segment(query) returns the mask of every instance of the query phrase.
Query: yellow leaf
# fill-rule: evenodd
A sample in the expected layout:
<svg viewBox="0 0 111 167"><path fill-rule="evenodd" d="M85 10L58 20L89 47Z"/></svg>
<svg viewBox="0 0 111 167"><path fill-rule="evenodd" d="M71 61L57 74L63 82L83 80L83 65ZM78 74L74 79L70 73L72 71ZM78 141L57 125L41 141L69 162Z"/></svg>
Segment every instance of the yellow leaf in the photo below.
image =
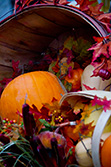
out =
<svg viewBox="0 0 111 167"><path fill-rule="evenodd" d="M70 50L71 50L71 49L73 45L73 41L74 41L73 37L69 36L65 41L64 44L64 48L66 48Z"/></svg>

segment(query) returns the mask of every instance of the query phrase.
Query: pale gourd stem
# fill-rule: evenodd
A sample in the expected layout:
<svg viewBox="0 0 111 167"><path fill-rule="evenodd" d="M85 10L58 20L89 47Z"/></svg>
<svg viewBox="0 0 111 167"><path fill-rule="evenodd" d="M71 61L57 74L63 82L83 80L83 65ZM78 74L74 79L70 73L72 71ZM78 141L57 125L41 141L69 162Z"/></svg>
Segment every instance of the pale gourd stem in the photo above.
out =
<svg viewBox="0 0 111 167"><path fill-rule="evenodd" d="M91 154L89 152L89 148L88 150L84 143L81 137L82 135L79 133L80 140L84 147L88 155L92 158Z"/></svg>

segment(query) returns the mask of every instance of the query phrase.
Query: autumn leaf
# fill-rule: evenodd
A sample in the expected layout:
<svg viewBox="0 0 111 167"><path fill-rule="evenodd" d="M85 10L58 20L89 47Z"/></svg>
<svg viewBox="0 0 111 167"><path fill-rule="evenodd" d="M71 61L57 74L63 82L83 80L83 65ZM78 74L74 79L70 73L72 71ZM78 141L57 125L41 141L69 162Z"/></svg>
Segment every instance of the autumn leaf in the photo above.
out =
<svg viewBox="0 0 111 167"><path fill-rule="evenodd" d="M73 45L74 38L71 36L70 36L65 40L64 44L64 48L69 49L67 50L71 50L71 49Z"/></svg>
<svg viewBox="0 0 111 167"><path fill-rule="evenodd" d="M90 122L92 123L84 124L85 123L81 122L80 134L88 136L91 136L91 133L93 133L95 126L92 125L94 121Z"/></svg>
<svg viewBox="0 0 111 167"><path fill-rule="evenodd" d="M97 62L99 61L96 61L91 63L95 68L93 71L93 73L91 77L96 76L100 76L103 80L107 79L106 80L110 78L111 76L111 60L101 56L100 59L102 61Z"/></svg>
<svg viewBox="0 0 111 167"><path fill-rule="evenodd" d="M101 104L103 105L103 109L106 113L106 110L111 110L111 100L107 100L107 98L105 96L104 99L103 99Z"/></svg>
<svg viewBox="0 0 111 167"><path fill-rule="evenodd" d="M111 108L111 100L107 100L107 98L105 96L104 99L101 99L95 95L94 99L92 101L91 99L92 106L96 105L96 104L102 107L105 112L107 111L105 110L110 110Z"/></svg>
<svg viewBox="0 0 111 167"><path fill-rule="evenodd" d="M99 10L102 8L103 4L104 3L100 3L94 6L90 5L88 6L91 13L89 14L92 16L96 18L96 16L100 15L104 13L104 12Z"/></svg>
<svg viewBox="0 0 111 167"><path fill-rule="evenodd" d="M110 23L111 19L111 13L106 13L99 15L96 19L100 21L103 26L104 26L109 33L111 33L111 21Z"/></svg>
<svg viewBox="0 0 111 167"><path fill-rule="evenodd" d="M19 64L21 62L19 60L17 61L12 60L12 65L13 71L12 78L14 78L18 76L22 73L22 69L19 68Z"/></svg>
<svg viewBox="0 0 111 167"><path fill-rule="evenodd" d="M111 34L110 34L108 35L107 35L103 37L104 36L99 37L93 36L93 39L96 40L94 41L98 43L103 42L103 40L107 41L105 40L110 40L110 38Z"/></svg>
<svg viewBox="0 0 111 167"><path fill-rule="evenodd" d="M99 71L102 69L108 69L107 59L105 58L101 58L101 61L99 62L94 62L90 63L96 68L93 70L93 75L92 73L91 77L95 76L99 76ZM111 68L111 67L110 66L110 68Z"/></svg>
<svg viewBox="0 0 111 167"><path fill-rule="evenodd" d="M94 50L93 53L92 62L93 62L99 57L102 55L106 57L107 58L109 58L111 54L111 41L108 42L104 44L101 42L97 43L87 50Z"/></svg>
<svg viewBox="0 0 111 167"><path fill-rule="evenodd" d="M96 2L98 1L96 0L90 0L92 1L88 0L76 0L78 6L79 4L80 6L80 10L83 11L87 11L89 9L89 5L91 5L95 3Z"/></svg>
<svg viewBox="0 0 111 167"><path fill-rule="evenodd" d="M53 61L50 65L50 68L52 65L52 71L56 72L55 73L59 72L60 68L57 61ZM49 70L50 70L50 69L49 68Z"/></svg>
<svg viewBox="0 0 111 167"><path fill-rule="evenodd" d="M49 109L47 108L43 105L43 106L40 110L40 112L34 104L33 103L32 108L30 105L29 108L30 112L34 115L35 120L37 120L41 118L41 119L45 118L44 119L48 118L48 115Z"/></svg>
<svg viewBox="0 0 111 167"><path fill-rule="evenodd" d="M96 40L94 41L98 43L103 42L104 38L105 37L99 37L93 36L93 39Z"/></svg>
<svg viewBox="0 0 111 167"><path fill-rule="evenodd" d="M95 126L91 125L93 124L93 121L87 124L83 124L85 123L82 121L76 121L77 124L73 130L73 134L76 135L76 139L78 135L78 140L79 138L80 133L81 135L85 135L86 136L91 135L91 134L93 131Z"/></svg>
<svg viewBox="0 0 111 167"><path fill-rule="evenodd" d="M93 110L94 109L90 109L88 104L85 104L84 109L83 107L83 112L81 114L81 118L79 119L84 121L85 118L89 117L91 113Z"/></svg>
<svg viewBox="0 0 111 167"><path fill-rule="evenodd" d="M11 80L12 82L12 78L4 78L0 81L1 85L2 85L6 86Z"/></svg>
<svg viewBox="0 0 111 167"><path fill-rule="evenodd" d="M73 69L74 67L74 62L70 62L69 64L68 59L69 58L65 57L63 58L62 58L59 64L60 70L61 75L67 75L68 71L69 68Z"/></svg>

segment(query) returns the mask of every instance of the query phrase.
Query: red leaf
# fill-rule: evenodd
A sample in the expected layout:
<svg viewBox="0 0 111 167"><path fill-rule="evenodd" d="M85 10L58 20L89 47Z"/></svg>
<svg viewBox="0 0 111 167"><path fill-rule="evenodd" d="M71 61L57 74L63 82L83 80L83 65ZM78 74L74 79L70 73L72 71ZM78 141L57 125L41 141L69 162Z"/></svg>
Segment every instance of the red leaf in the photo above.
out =
<svg viewBox="0 0 111 167"><path fill-rule="evenodd" d="M111 13L105 13L100 15L97 17L97 21L98 19L103 25L110 34L111 32L111 21L110 23L111 19Z"/></svg>
<svg viewBox="0 0 111 167"><path fill-rule="evenodd" d="M16 61L12 60L12 67L14 71L12 77L13 78L17 77L18 76L22 73L22 69L19 69L19 65L20 61L19 60L15 62Z"/></svg>
<svg viewBox="0 0 111 167"><path fill-rule="evenodd" d="M91 5L96 2L98 1L96 0L90 0L92 1L88 0L76 0L78 6L79 5L80 5L80 9L81 11L85 11L89 10L89 5Z"/></svg>
<svg viewBox="0 0 111 167"><path fill-rule="evenodd" d="M107 98L105 96L104 99L101 99L96 96L95 96L93 100L91 100L92 106L95 106L97 104L104 107L103 108L103 109L106 113L106 110L110 110L111 108L111 100L107 100Z"/></svg>
<svg viewBox="0 0 111 167"><path fill-rule="evenodd" d="M103 55L107 58L109 58L111 54L111 41L110 41L107 43L103 44L102 42L98 43L97 43L87 50L94 50L93 55L92 62L93 62L99 57L102 55Z"/></svg>
<svg viewBox="0 0 111 167"><path fill-rule="evenodd" d="M42 107L40 111L39 111L35 105L33 104L31 108L30 106L30 110L33 115L34 113L34 117L37 121L40 117L41 119L44 118L42 119L48 118L48 113L49 109L48 109L44 106Z"/></svg>
<svg viewBox="0 0 111 167"><path fill-rule="evenodd" d="M90 10L91 14L90 15L94 17L95 15L95 17L101 14L103 14L103 11L100 11L101 7L102 9L103 3L99 3L101 4L98 4L95 6L90 5L88 6Z"/></svg>
<svg viewBox="0 0 111 167"><path fill-rule="evenodd" d="M13 78L2 78L4 79L0 81L1 84L6 86L12 79Z"/></svg>
<svg viewBox="0 0 111 167"><path fill-rule="evenodd" d="M93 38L95 41L95 42L99 43L103 41L104 39L104 37L97 37L93 36Z"/></svg>

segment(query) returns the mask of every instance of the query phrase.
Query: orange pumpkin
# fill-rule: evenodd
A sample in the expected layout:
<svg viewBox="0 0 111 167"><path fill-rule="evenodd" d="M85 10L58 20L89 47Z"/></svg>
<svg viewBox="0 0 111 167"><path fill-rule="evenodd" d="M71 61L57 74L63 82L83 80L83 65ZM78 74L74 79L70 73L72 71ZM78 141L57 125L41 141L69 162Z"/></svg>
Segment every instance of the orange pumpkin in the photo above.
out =
<svg viewBox="0 0 111 167"><path fill-rule="evenodd" d="M68 74L65 78L66 81L70 83L72 83L72 90L76 89L76 90L80 89L81 85L81 78L83 71L83 69L79 68L75 69L73 69L70 73L71 77L68 76Z"/></svg>
<svg viewBox="0 0 111 167"><path fill-rule="evenodd" d="M17 110L21 113L22 111L22 105L24 104L26 95L27 93L27 97L26 101L31 107L33 103L40 111L40 107L41 108L43 103L48 103L50 104L54 96L57 100L60 100L62 95L65 93L65 90L62 84L61 85L57 77L53 74L49 72L43 71L34 71L36 72L32 72L24 74L21 75L12 80L6 87L3 92L1 96L0 103L0 116L3 118L8 118L11 120L16 119L17 121L18 115L16 114Z"/></svg>
<svg viewBox="0 0 111 167"><path fill-rule="evenodd" d="M105 140L101 149L101 163L103 167L111 167L111 135L107 138L105 139L107 140Z"/></svg>

